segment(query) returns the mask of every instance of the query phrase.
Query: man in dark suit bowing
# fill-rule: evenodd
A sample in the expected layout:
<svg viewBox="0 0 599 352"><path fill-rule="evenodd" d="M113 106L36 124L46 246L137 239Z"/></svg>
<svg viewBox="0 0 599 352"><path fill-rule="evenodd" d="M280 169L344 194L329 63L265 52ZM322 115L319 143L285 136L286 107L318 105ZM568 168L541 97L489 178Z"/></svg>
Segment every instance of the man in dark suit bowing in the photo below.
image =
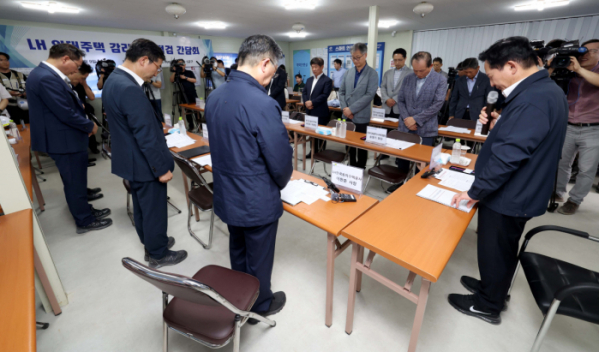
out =
<svg viewBox="0 0 599 352"><path fill-rule="evenodd" d="M485 105L487 96L490 91L494 90L491 86L488 76L484 73L480 71L480 67L477 59L473 57L463 61L463 69L466 75L457 79L455 86L452 92L449 104L449 120L455 118L476 121L480 112ZM500 107L500 104L495 105Z"/></svg>
<svg viewBox="0 0 599 352"><path fill-rule="evenodd" d="M158 74L165 56L158 44L146 39L135 39L127 51L125 62L116 69L104 86L103 99L107 117L110 121L112 144L112 173L129 181L134 207L134 218L136 230L146 250L146 258L152 268L178 264L188 256L186 251L170 251L175 239L167 237L167 182L171 181L174 168L174 161L166 144L161 121L141 86Z"/></svg>
<svg viewBox="0 0 599 352"><path fill-rule="evenodd" d="M77 72L83 61L84 52L70 44L58 44L51 47L49 53L49 58L32 71L27 82L27 93L30 111L30 119L32 150L47 153L55 162L63 182L65 195L68 206L77 226L77 233L83 233L94 230L104 229L112 224L112 220L106 218L110 213L110 209L94 209L88 202L87 193L88 137L96 133L98 128L94 123L86 118L85 112L82 104L70 87L67 75Z"/></svg>
<svg viewBox="0 0 599 352"><path fill-rule="evenodd" d="M307 81L302 93L302 97L306 108L306 115L317 116L319 125L327 125L330 119L330 112L327 104L327 100L333 88L333 81L323 73L324 60L319 57L314 57L310 62L312 71L314 76L310 77ZM318 139L318 145L317 150L321 150L325 148L326 142ZM310 158L310 153L306 156Z"/></svg>

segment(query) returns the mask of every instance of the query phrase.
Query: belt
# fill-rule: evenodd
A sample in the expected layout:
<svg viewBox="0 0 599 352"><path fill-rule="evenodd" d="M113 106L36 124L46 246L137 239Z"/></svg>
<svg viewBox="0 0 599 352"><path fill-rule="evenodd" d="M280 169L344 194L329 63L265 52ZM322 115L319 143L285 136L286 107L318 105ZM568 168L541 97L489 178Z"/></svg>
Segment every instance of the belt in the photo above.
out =
<svg viewBox="0 0 599 352"><path fill-rule="evenodd" d="M574 123L568 122L568 125L576 126L580 127L584 127L599 126L599 123Z"/></svg>

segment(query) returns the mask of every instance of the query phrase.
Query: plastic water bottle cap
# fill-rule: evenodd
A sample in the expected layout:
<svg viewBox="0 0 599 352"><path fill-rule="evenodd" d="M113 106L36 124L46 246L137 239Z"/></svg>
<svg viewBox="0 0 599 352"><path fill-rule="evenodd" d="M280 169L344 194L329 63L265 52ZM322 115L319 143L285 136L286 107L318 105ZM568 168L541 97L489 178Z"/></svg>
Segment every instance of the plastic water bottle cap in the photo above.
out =
<svg viewBox="0 0 599 352"><path fill-rule="evenodd" d="M179 120L182 120L182 117L179 117Z"/></svg>
<svg viewBox="0 0 599 352"><path fill-rule="evenodd" d="M456 143L457 141L459 144L460 140L461 139L456 139Z"/></svg>

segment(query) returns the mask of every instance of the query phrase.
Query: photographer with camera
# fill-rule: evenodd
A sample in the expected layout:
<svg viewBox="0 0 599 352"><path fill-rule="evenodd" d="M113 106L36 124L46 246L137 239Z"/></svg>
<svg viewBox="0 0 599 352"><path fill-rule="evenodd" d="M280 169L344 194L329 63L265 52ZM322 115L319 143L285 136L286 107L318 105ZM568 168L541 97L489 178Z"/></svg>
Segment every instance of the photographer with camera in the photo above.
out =
<svg viewBox="0 0 599 352"><path fill-rule="evenodd" d="M563 202L572 167L576 154L578 154L578 164L579 172L576 178L576 183L570 191L568 200L557 210L563 215L572 215L577 211L584 198L590 192L599 162L599 110L597 106L599 99L599 39L593 39L583 43L581 47L585 47L588 51L577 60L575 56L570 57L570 63L567 69L576 73L576 77L572 78L568 85L567 97L569 108L568 124L566 136L559 165L556 194L556 201ZM550 68L550 72L554 71Z"/></svg>
<svg viewBox="0 0 599 352"><path fill-rule="evenodd" d="M10 56L4 52L0 52L0 77L2 84L7 90L11 97L6 108L13 121L17 122L24 121L29 124L29 114L27 108L23 108L19 106L19 100L26 100L25 84L27 77L22 73L10 69Z"/></svg>
<svg viewBox="0 0 599 352"><path fill-rule="evenodd" d="M209 63L203 60L202 68L200 72L200 78L206 78L209 74L213 84L213 88L215 89L219 86L225 82L225 76L226 74L223 60L218 60L214 57L211 57Z"/></svg>
<svg viewBox="0 0 599 352"><path fill-rule="evenodd" d="M96 64L95 68L98 78L97 86L99 90L102 90L104 85L109 76L114 70L116 67L116 62L113 60L102 59L104 60L99 60Z"/></svg>
<svg viewBox="0 0 599 352"><path fill-rule="evenodd" d="M195 104L195 100L198 96L195 88L195 84L197 81L194 74L191 70L186 70L186 64L184 59L178 59L178 60L171 62L171 72L170 81L171 83L180 82L183 89L184 90L180 93L185 95L187 98L187 103L191 104ZM192 113L186 116L188 123L189 127L194 126L193 117Z"/></svg>

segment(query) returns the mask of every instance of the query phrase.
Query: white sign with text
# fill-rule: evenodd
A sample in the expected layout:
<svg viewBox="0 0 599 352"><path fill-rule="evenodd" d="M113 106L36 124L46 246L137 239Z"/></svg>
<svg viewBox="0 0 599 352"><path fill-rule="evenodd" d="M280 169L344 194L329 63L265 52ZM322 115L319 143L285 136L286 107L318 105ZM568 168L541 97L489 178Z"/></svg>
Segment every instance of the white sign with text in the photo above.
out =
<svg viewBox="0 0 599 352"><path fill-rule="evenodd" d="M482 131L482 126L483 128L482 122L479 120L477 120L477 122L475 130L475 135L480 135Z"/></svg>
<svg viewBox="0 0 599 352"><path fill-rule="evenodd" d="M305 115L305 128L307 129L316 130L318 127L318 117L315 116Z"/></svg>
<svg viewBox="0 0 599 352"><path fill-rule="evenodd" d="M289 116L289 112L287 111L282 111L282 122L286 124L289 124L289 120L290 120Z"/></svg>
<svg viewBox="0 0 599 352"><path fill-rule="evenodd" d="M363 173L363 169L350 166L339 163L333 162L331 176L332 182L340 188L348 191L360 194L362 193Z"/></svg>
<svg viewBox="0 0 599 352"><path fill-rule="evenodd" d="M202 134L203 138L207 140L209 139L208 132L207 124L206 123L202 123Z"/></svg>
<svg viewBox="0 0 599 352"><path fill-rule="evenodd" d="M368 126L367 129L366 142L381 145L386 145L386 138L387 130L383 128L380 128Z"/></svg>
<svg viewBox="0 0 599 352"><path fill-rule="evenodd" d="M385 116L385 110L381 108L372 108L372 119L381 120L383 120L384 122Z"/></svg>

